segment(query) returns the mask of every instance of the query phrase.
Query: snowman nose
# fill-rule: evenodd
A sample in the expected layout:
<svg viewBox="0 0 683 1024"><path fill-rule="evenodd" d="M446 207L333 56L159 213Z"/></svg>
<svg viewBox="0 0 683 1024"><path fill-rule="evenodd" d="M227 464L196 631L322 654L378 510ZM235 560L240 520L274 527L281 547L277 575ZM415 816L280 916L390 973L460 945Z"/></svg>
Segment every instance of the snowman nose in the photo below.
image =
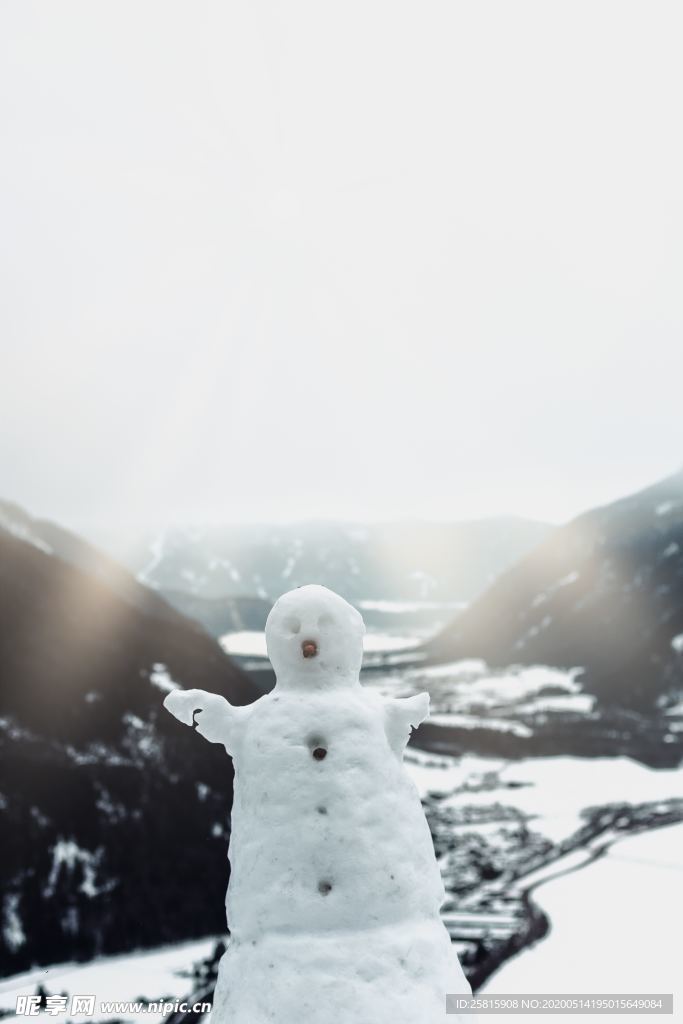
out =
<svg viewBox="0 0 683 1024"><path fill-rule="evenodd" d="M317 653L318 648L316 642L312 640L304 640L301 646L303 658L310 658L314 657Z"/></svg>

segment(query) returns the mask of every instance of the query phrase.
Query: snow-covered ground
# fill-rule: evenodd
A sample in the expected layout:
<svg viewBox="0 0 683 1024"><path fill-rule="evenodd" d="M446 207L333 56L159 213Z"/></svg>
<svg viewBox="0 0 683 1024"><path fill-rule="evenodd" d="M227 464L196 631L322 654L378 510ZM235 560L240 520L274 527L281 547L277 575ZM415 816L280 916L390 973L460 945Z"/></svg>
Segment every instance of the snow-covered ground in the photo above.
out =
<svg viewBox="0 0 683 1024"><path fill-rule="evenodd" d="M674 993L674 1011L680 1015L680 1002L683 997L683 973L681 966L680 922L683 917L683 823L620 839L603 857L577 871L550 880L535 890L534 898L550 918L551 931L545 939L505 964L485 986L486 993ZM636 1019L650 1020L650 1014Z"/></svg>
<svg viewBox="0 0 683 1024"><path fill-rule="evenodd" d="M551 930L546 938L502 967L486 986L486 992L671 992L681 979L679 945L673 929L683 910L683 824L621 839L605 857L539 886L533 896L550 918ZM405 764L423 798L433 792L443 793L449 806L504 804L530 816L529 826L556 842L569 835L581 824L581 811L586 807L624 801L634 804L680 796L683 792L683 770L654 770L627 758L586 759L562 756L509 761L472 755L456 758L408 749ZM96 994L99 1000L185 998L195 987L188 973L193 963L211 954L215 938L147 952L106 958L85 965L63 964L0 981L0 1011L12 1011L18 994L33 994L40 983L52 993ZM137 1024L157 1024L161 1015L143 1013L126 1017ZM582 863L584 858L578 853L562 860L562 870ZM483 832L498 825L461 826Z"/></svg>
<svg viewBox="0 0 683 1024"><path fill-rule="evenodd" d="M267 657L265 638L265 633L261 631L248 631L244 630L225 634L218 640L225 653L236 655L259 657Z"/></svg>
<svg viewBox="0 0 683 1024"><path fill-rule="evenodd" d="M444 621L450 619L465 606L463 602L446 602L379 600L367 600L357 601L358 608L366 615L366 631L363 643L364 652L374 654L395 652L417 647L436 631ZM266 657L265 633L261 631L244 630L225 633L219 640L226 653L246 657Z"/></svg>
<svg viewBox="0 0 683 1024"><path fill-rule="evenodd" d="M555 842L569 835L581 825L581 811L585 808L617 802L640 803L680 796L683 791L683 769L663 770L652 769L626 757L588 759L564 756L529 759L517 762L506 762L498 777L503 784L515 783L515 788L505 788L504 798L496 790L477 793L475 801L464 792L451 798L452 803L475 802L479 805L501 801L532 817L531 826Z"/></svg>
<svg viewBox="0 0 683 1024"><path fill-rule="evenodd" d="M377 611L389 614L401 614L429 610L442 613L452 613L463 610L468 604L462 601L457 602L429 601L425 600L419 601L411 601L368 599L362 599L357 602L357 606L361 613L365 611Z"/></svg>
<svg viewBox="0 0 683 1024"><path fill-rule="evenodd" d="M366 679L366 685L371 685L387 696L406 696L425 690L429 692L431 701L430 721L434 724L464 728L506 729L521 735L532 735L525 721L555 714L591 714L595 699L582 691L579 668L565 670L541 665L512 667L502 670L491 670L479 659L470 659L453 663L421 667L398 672L392 671Z"/></svg>
<svg viewBox="0 0 683 1024"><path fill-rule="evenodd" d="M500 760L481 758L475 755L467 755L461 758L429 753L409 746L404 753L403 763L418 789L423 800L431 791L451 790L461 783L471 772L477 770L478 766L485 764L495 768L501 764Z"/></svg>
<svg viewBox="0 0 683 1024"><path fill-rule="evenodd" d="M151 1001L184 999L194 993L196 983L189 973L194 963L210 956L220 936L192 942L119 956L103 957L86 964L63 964L40 968L0 981L0 1014L13 1013L18 995L35 995L37 986L42 985L49 994L96 995L97 1004L104 1002ZM141 1011L117 1016L121 1019L139 1024L159 1024L165 1014ZM104 1017L96 1012L94 1017L67 1014L70 1020L88 1020L111 1019L112 1013ZM40 1016L47 1020L67 1020L67 1015L50 1016L44 1013Z"/></svg>
<svg viewBox="0 0 683 1024"><path fill-rule="evenodd" d="M585 856L577 850L537 874L550 877L534 890L534 898L549 917L551 929L546 938L504 965L486 986L485 992L674 992L682 979L678 938L674 929L683 911L683 825L675 825L620 839L605 856L585 866ZM441 794L441 808L513 807L527 818L529 828L556 843L575 832L582 822L581 812L586 808L618 802L637 804L683 796L683 768L656 771L626 757L589 759L570 756L530 758L513 761L469 755L459 758L407 749L405 764L423 799L431 793ZM66 964L43 968L0 982L0 1013L12 1011L18 994L33 994L40 983L51 993L95 994L100 1001L183 999L194 990L191 965L213 952L215 938L147 952L103 958L86 965ZM485 821L455 826L455 834L476 831L493 839L502 823ZM137 1024L158 1024L162 1015L142 1013L124 1018ZM574 867L575 871L555 878L556 872Z"/></svg>
<svg viewBox="0 0 683 1024"><path fill-rule="evenodd" d="M529 821L530 827L556 843L574 832L582 825L581 811L586 808L618 802L636 804L683 796L683 767L669 770L653 769L626 757L610 758L581 758L570 756L542 757L511 761L469 755L460 759L431 755L410 749L406 755L405 763L423 797L430 792L449 793L444 805L456 806L475 805L479 807L500 803L518 809Z"/></svg>
<svg viewBox="0 0 683 1024"><path fill-rule="evenodd" d="M532 896L549 917L550 931L545 938L504 965L483 988L489 994L526 993L677 993L683 999L683 980L677 924L683 912L683 825L677 824L618 839L605 855L587 864L589 850L579 849L525 877L523 885L537 883ZM440 808L516 808L527 818L529 828L557 844L584 824L581 813L585 808L618 803L655 803L683 796L683 769L655 770L625 757L592 759L563 756L510 761L469 755L459 759L410 749L405 763L423 798L438 793ZM495 837L501 822L457 825L456 831ZM534 1015L534 1020L551 1022L555 1017ZM487 1016L486 1020L503 1020L502 1015ZM596 1021L603 1019L591 1016L581 1020Z"/></svg>
<svg viewBox="0 0 683 1024"><path fill-rule="evenodd" d="M267 655L265 637L265 633L260 631L240 631L226 634L220 638L219 642L227 654L265 658ZM404 650L420 644L420 638L413 636L403 636L391 633L369 632L364 636L363 645L364 651L373 653Z"/></svg>

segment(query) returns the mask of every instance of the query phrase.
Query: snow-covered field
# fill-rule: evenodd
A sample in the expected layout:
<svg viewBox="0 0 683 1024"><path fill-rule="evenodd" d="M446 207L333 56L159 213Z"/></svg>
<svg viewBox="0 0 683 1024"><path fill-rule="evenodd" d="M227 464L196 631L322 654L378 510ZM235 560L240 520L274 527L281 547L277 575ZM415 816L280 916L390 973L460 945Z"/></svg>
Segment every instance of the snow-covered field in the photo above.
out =
<svg viewBox="0 0 683 1024"><path fill-rule="evenodd" d="M677 824L618 839L605 855L587 864L587 849L578 849L524 878L524 886L535 884L533 898L550 919L548 936L504 965L483 988L487 993L676 993L683 999L683 977L677 924L683 912L683 824ZM471 755L458 759L411 750L406 757L407 767L423 798L438 793L440 808L516 808L527 820L528 827L556 844L575 833L584 822L580 813L586 808L618 803L653 803L683 797L683 769L655 770L625 757L588 759L564 756L507 761ZM463 824L454 831L495 837L500 822ZM550 1021L555 1018L534 1015L534 1020ZM497 1015L485 1019L504 1020Z"/></svg>
<svg viewBox="0 0 683 1024"><path fill-rule="evenodd" d="M681 976L679 945L673 927L683 911L683 825L676 825L619 840L602 859L540 885L533 896L549 916L552 930L544 940L503 966L486 987L486 992L674 992ZM444 793L450 806L505 804L530 816L529 826L556 842L569 835L581 824L580 811L586 807L621 801L636 803L669 798L683 794L683 770L657 771L626 758L581 759L573 757L539 758L511 762L471 755L459 759L411 750L406 753L406 765L421 794ZM11 1012L18 994L33 994L40 983L52 993L96 994L99 1000L185 998L195 986L188 972L194 962L212 953L214 938L153 951L103 959L84 965L65 964L37 970L0 982L0 1011ZM137 1022L157 1023L162 1015L143 1013L125 1018ZM564 869L574 866L568 857L560 866Z"/></svg>
<svg viewBox="0 0 683 1024"><path fill-rule="evenodd" d="M86 964L63 964L40 968L0 981L0 1014L11 1014L15 1009L17 996L35 994L37 986L42 985L49 994L95 995L98 1002L128 1002L184 999L193 993L196 983L189 973L194 963L210 956L219 938L214 937L193 942L119 956L104 957ZM119 1018L139 1024L159 1024L165 1014L141 1011L126 1014ZM92 1018L85 1015L68 1015L70 1019L85 1021L103 1019L97 1012ZM56 1017L42 1013L44 1019L68 1019L63 1014Z"/></svg>
<svg viewBox="0 0 683 1024"><path fill-rule="evenodd" d="M532 829L557 842L575 832L582 824L581 811L585 808L620 802L635 804L683 796L683 767L670 770L652 769L629 758L580 758L571 756L541 757L512 761L468 755L460 759L430 755L412 749L406 754L405 763L423 797L430 792L446 793L445 806L488 806L500 803L517 809L527 818Z"/></svg>
<svg viewBox="0 0 683 1024"><path fill-rule="evenodd" d="M366 685L371 685L387 696L406 696L425 690L429 692L431 701L430 722L434 724L464 728L486 728L513 732L521 736L532 736L528 722L560 714L588 715L593 711L594 697L581 691L580 668L565 670L540 665L511 667L503 670L491 670L482 660L471 659L454 663L421 667L398 672L392 671L366 679Z"/></svg>
<svg viewBox="0 0 683 1024"><path fill-rule="evenodd" d="M525 884L539 877L548 878L534 889L534 899L549 916L551 930L543 940L502 966L484 988L488 993L527 992L675 992L683 977L676 930L683 911L683 825L674 825L619 839L604 857L586 865L584 853L576 851L524 880ZM531 758L514 761L470 755L460 758L431 754L409 747L404 763L423 798L439 793L440 808L515 808L527 820L528 828L557 844L580 828L584 808L624 802L634 804L662 801L683 795L683 769L654 770L626 757L589 759L569 756ZM40 983L51 993L95 994L100 1001L183 999L196 987L189 973L193 964L213 952L215 938L147 952L104 958L87 965L63 964L0 981L0 1013L11 1013L19 994L33 994ZM475 831L495 842L500 821L455 825L455 835ZM124 1017L135 1024L158 1024L162 1015L143 1012Z"/></svg>
<svg viewBox="0 0 683 1024"><path fill-rule="evenodd" d="M519 788L505 790L505 803L515 807L531 817L533 827L555 842L569 835L581 825L581 812L584 808L617 802L640 803L678 796L683 792L683 770L655 770L625 757L586 759L571 757L547 757L506 764L499 776L504 783L514 782ZM501 799L493 792L477 793L477 805ZM452 798L455 803L466 799L465 793Z"/></svg>
<svg viewBox="0 0 683 1024"><path fill-rule="evenodd" d="M441 613L452 613L463 610L467 606L466 602L460 601L456 602L430 601L425 600L417 601L383 600L373 599L362 599L357 602L357 606L361 613L368 611L377 611L389 614L400 614L430 610Z"/></svg>
<svg viewBox="0 0 683 1024"><path fill-rule="evenodd" d="M265 658L267 655L265 639L265 633L261 631L248 631L244 630L225 634L219 640L220 645L227 654L260 657Z"/></svg>
<svg viewBox="0 0 683 1024"><path fill-rule="evenodd" d="M681 957L680 922L683 917L683 823L628 837L616 843L605 856L582 869L551 880L536 889L533 897L550 918L551 931L545 939L506 963L485 986L486 993L542 992L551 993L674 993L675 1013L680 1014L680 1002L683 997L683 973ZM649 1014L637 1020L651 1019Z"/></svg>
<svg viewBox="0 0 683 1024"><path fill-rule="evenodd" d="M267 657L265 633L260 631L241 631L226 634L220 638L219 642L226 653L234 655L261 657ZM368 632L363 639L363 651L372 653L396 651L407 649L415 646L420 643L420 638L413 636L404 636L392 633Z"/></svg>
<svg viewBox="0 0 683 1024"><path fill-rule="evenodd" d="M440 627L444 621L451 618L464 607L463 602L399 601L395 600L359 600L356 605L366 616L366 633L363 640L364 652L373 654L397 652L419 646ZM246 657L266 657L265 632L257 630L226 632L219 640L226 653Z"/></svg>

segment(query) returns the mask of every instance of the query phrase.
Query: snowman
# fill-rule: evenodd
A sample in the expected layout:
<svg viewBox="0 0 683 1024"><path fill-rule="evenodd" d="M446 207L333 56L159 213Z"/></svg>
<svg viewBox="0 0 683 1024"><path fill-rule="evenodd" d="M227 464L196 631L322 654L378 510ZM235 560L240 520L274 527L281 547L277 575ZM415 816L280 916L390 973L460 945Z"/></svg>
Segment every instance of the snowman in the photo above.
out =
<svg viewBox="0 0 683 1024"><path fill-rule="evenodd" d="M267 650L278 680L273 690L247 707L233 707L223 697L197 690L173 690L163 703L174 716L212 742L221 743L234 760L235 778L229 855L231 870L226 905L231 938L220 964L211 1024L297 1024L308 1019L325 1024L444 1024L446 993L471 993L439 912L445 893L418 793L401 762L411 730L427 717L429 698L426 692L406 699L387 699L359 685L364 627L360 614L337 594L315 584L288 592L275 603L266 623Z"/></svg>

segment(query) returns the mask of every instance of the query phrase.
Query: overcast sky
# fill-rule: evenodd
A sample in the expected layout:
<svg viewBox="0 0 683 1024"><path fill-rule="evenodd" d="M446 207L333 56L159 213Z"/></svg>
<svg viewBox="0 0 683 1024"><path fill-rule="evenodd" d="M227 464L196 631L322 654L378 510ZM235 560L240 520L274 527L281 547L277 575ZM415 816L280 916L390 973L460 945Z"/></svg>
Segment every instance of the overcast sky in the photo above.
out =
<svg viewBox="0 0 683 1024"><path fill-rule="evenodd" d="M558 521L652 481L682 465L683 283L683 8L679 2L505 1L199 2L5 0L0 9L0 239L3 285L0 381L0 495L73 527L197 520L422 517L441 519L512 513Z"/></svg>

